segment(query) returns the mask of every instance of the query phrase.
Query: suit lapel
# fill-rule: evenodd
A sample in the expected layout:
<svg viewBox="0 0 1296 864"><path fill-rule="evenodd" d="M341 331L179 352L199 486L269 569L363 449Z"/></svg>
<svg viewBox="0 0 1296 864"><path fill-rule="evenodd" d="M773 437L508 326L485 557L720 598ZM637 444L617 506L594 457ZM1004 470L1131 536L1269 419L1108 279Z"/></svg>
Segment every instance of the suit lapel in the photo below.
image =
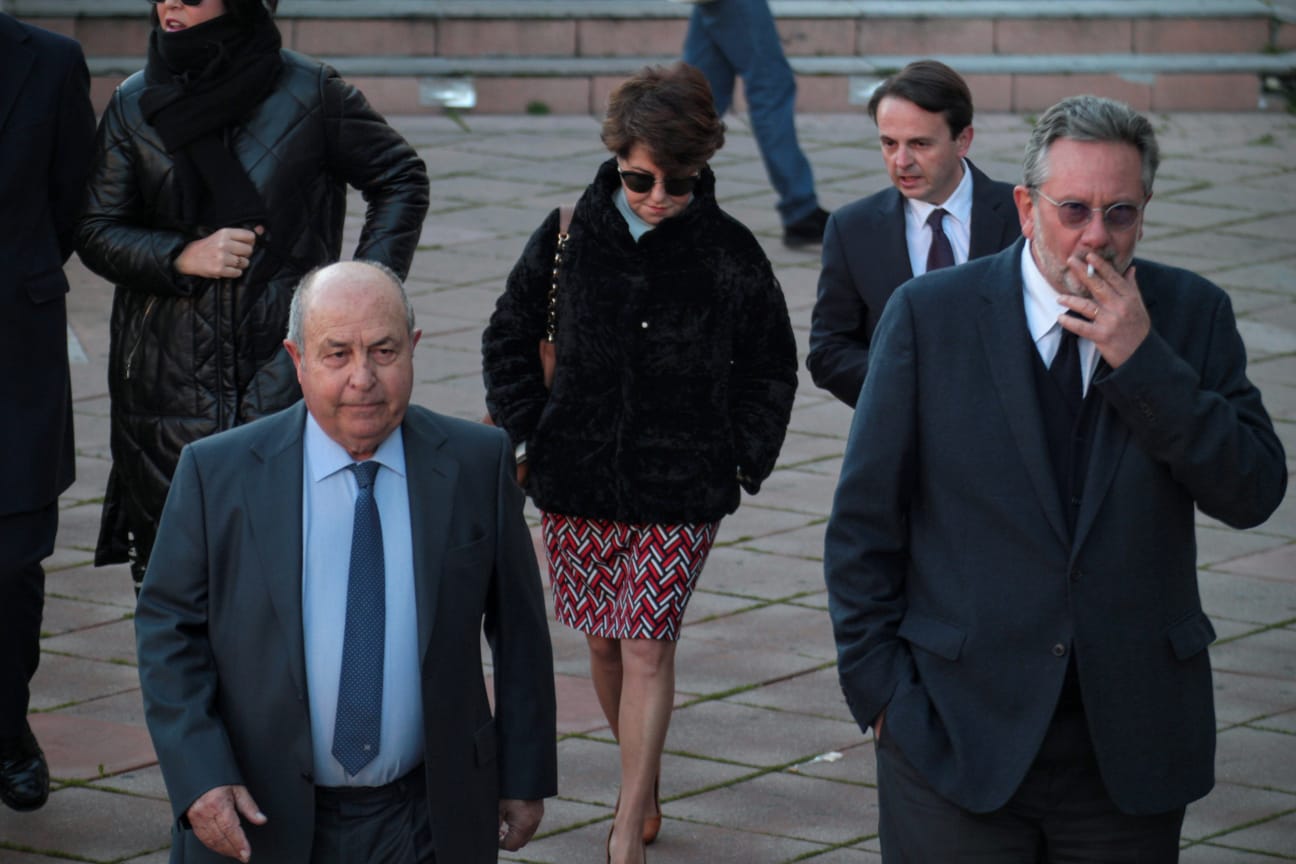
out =
<svg viewBox="0 0 1296 864"><path fill-rule="evenodd" d="M1077 517L1074 548L1078 550L1086 538L1103 501L1108 494L1118 466L1130 437L1129 427L1120 419L1112 408L1104 403L1101 407L1092 444L1079 513ZM1146 291L1141 291L1146 308L1155 328L1154 307L1156 302L1149 298ZM1094 374L1095 381L1111 369L1101 359Z"/></svg>
<svg viewBox="0 0 1296 864"><path fill-rule="evenodd" d="M1057 492L1057 483L1048 457L1046 437L1032 370L1025 349L1029 341L1022 296L1023 287L1020 269L1022 246L1020 241L997 256L981 291L985 303L977 323L994 390L998 397L1013 439L1048 522L1064 545L1069 544L1067 524ZM1022 351L1013 350L1013 345L1022 346Z"/></svg>
<svg viewBox="0 0 1296 864"><path fill-rule="evenodd" d="M869 245L876 244L878 239L882 241L880 245L872 248L880 248L882 253L871 269L875 266L879 271L872 277L878 284L895 287L913 278L914 274L909 256L906 234L906 223L905 200L899 192L892 188L885 204L880 208L878 221L881 237L876 239L863 238Z"/></svg>
<svg viewBox="0 0 1296 864"><path fill-rule="evenodd" d="M304 402L266 420L267 432L252 448L253 456L262 463L262 470L249 472L244 487L244 501L257 567L263 578L289 650L288 665L300 693L306 691L302 605L302 511Z"/></svg>
<svg viewBox="0 0 1296 864"><path fill-rule="evenodd" d="M416 601L418 609L418 628L420 663L425 661L432 636L455 491L458 478L458 463L442 447L448 438L429 413L411 405L403 422L403 430L411 524Z"/></svg>
<svg viewBox="0 0 1296 864"><path fill-rule="evenodd" d="M35 60L35 56L31 50L22 43L26 41L26 33L5 19L0 18L0 46L4 46L0 53L0 130L4 129L14 105Z"/></svg>
<svg viewBox="0 0 1296 864"><path fill-rule="evenodd" d="M968 165L972 175L973 186L972 195L973 200L969 242L969 258L978 258L994 254L1001 249L1005 226L1009 219L1016 218L1016 212L1009 214L1000 213L996 202L990 196L990 182L988 177L980 171L969 161Z"/></svg>

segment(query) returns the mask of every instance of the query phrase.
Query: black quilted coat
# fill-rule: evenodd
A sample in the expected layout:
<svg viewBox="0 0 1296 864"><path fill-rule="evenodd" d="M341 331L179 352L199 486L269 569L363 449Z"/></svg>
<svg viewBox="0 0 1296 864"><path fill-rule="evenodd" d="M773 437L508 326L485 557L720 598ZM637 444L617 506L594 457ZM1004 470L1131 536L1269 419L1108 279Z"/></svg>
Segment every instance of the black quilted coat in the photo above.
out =
<svg viewBox="0 0 1296 864"><path fill-rule="evenodd" d="M765 254L750 231L719 209L714 196L714 175L706 168L692 201L681 214L660 223L636 243L612 198L620 183L614 159L606 162L577 204L560 270L556 373L551 392L544 389L536 347L543 327L558 224L557 210L536 230L511 274L482 339L488 409L515 442L526 442L529 471L526 488L540 508L549 512L641 524L714 521L738 508L741 485L753 494L772 470L784 439L797 382L796 348L782 291Z"/></svg>
<svg viewBox="0 0 1296 864"><path fill-rule="evenodd" d="M147 556L181 447L189 442L284 408L301 398L293 365L282 346L293 287L308 270L340 258L347 183L361 189L368 207L355 257L380 261L404 276L410 266L428 203L426 168L413 149L333 69L286 50L277 85L240 125L226 131L228 144L263 199L269 214L266 228L241 279L216 280L182 276L172 264L186 244L224 226L189 226L177 222L173 165L155 130L142 119L139 103L144 84L142 72L129 77L115 92L99 126L97 153L79 233L79 254L88 267L115 284L109 368L112 464L95 563L125 562L133 533L141 557Z"/></svg>

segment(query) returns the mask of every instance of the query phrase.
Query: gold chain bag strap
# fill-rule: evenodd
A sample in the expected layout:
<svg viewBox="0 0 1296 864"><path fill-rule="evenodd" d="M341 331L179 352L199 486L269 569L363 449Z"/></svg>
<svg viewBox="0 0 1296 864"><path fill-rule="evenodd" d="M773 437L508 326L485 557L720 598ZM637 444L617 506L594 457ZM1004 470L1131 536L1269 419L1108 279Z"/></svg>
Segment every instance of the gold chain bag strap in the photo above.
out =
<svg viewBox="0 0 1296 864"><path fill-rule="evenodd" d="M569 207L559 207L559 228L553 262L550 286L547 299L545 336L539 342L539 356L546 388L551 388L556 367L556 347L559 277L562 260L568 240L573 208Z"/></svg>

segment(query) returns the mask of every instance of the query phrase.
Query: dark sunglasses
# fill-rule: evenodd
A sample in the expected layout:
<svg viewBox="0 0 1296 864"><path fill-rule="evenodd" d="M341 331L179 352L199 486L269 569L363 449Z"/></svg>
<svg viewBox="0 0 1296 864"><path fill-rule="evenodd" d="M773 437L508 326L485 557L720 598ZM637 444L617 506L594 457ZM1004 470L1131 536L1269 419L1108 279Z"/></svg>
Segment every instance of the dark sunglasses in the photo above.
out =
<svg viewBox="0 0 1296 864"><path fill-rule="evenodd" d="M183 5L190 7L196 7L201 5L205 0L182 0ZM151 5L160 5L167 0L146 0Z"/></svg>
<svg viewBox="0 0 1296 864"><path fill-rule="evenodd" d="M1094 213L1101 213L1104 224L1113 231L1124 231L1132 227L1137 221L1143 206L1127 202L1116 203L1104 208L1091 208L1082 202L1072 201L1058 202L1037 188L1034 189L1038 194L1057 208L1060 222L1068 229L1080 229L1089 223Z"/></svg>
<svg viewBox="0 0 1296 864"><path fill-rule="evenodd" d="M694 190L699 179L697 174L686 177L668 177L658 181L654 176L645 172L617 169L625 185L630 191L640 194L649 193L659 181L667 195L672 196L681 196L691 194Z"/></svg>

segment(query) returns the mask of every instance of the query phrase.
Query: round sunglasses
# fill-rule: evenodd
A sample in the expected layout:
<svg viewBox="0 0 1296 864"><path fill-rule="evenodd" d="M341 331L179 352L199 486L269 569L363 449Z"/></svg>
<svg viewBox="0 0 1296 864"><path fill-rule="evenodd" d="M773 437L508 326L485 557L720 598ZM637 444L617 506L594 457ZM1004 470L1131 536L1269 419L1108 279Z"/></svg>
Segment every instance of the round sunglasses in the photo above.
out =
<svg viewBox="0 0 1296 864"><path fill-rule="evenodd" d="M1060 202L1052 198L1037 187L1033 187L1035 192L1057 208L1060 221L1064 227L1071 229L1081 229L1090 222L1094 213L1101 213L1103 221L1107 228L1114 231L1122 231L1130 229L1137 221L1143 206L1128 202L1119 202L1104 208L1092 208L1081 202L1068 200Z"/></svg>
<svg viewBox="0 0 1296 864"><path fill-rule="evenodd" d="M651 174L640 171L617 169L625 185L630 191L640 194L649 193L659 181L667 195L676 197L691 194L694 190L699 179L700 175L696 174L686 177L667 177L659 180Z"/></svg>
<svg viewBox="0 0 1296 864"><path fill-rule="evenodd" d="M205 0L180 0L184 5L190 7L196 7L201 5ZM151 5L161 5L167 0L145 0Z"/></svg>

